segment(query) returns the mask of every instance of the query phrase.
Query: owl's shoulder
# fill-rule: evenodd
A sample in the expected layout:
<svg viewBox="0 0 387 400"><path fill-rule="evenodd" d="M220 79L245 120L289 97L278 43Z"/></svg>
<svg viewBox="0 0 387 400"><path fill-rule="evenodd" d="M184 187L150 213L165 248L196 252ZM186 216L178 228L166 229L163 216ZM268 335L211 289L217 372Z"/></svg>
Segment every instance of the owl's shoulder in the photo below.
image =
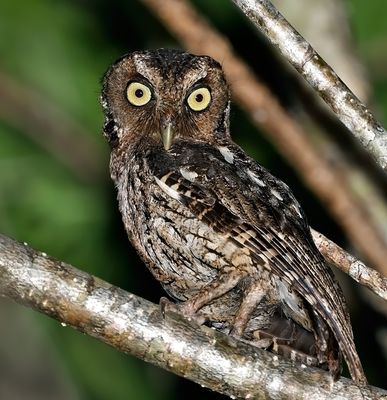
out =
<svg viewBox="0 0 387 400"><path fill-rule="evenodd" d="M214 201L217 201L246 222L257 225L275 224L282 231L309 237L309 230L304 212L289 187L279 179L273 176L270 172L249 156L238 146L232 143L221 145L214 145L206 143L190 141L179 141L168 153L159 148L149 148L145 157L153 175L160 179L172 172L187 182L184 186L190 185L203 192Z"/></svg>

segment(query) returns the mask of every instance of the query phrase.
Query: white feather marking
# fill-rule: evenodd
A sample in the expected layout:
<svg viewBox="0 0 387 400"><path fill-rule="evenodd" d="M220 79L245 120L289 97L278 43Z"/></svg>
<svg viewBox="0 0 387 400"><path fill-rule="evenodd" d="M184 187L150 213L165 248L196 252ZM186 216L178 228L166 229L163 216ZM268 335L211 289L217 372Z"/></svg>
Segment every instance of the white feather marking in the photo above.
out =
<svg viewBox="0 0 387 400"><path fill-rule="evenodd" d="M273 189L271 189L271 192L278 200L283 201L283 199L279 192Z"/></svg>
<svg viewBox="0 0 387 400"><path fill-rule="evenodd" d="M276 250L272 249L267 250L263 251L264 256L265 255L267 259L270 259L277 256L279 254Z"/></svg>
<svg viewBox="0 0 387 400"><path fill-rule="evenodd" d="M107 102L104 98L104 97L101 96L100 99L101 104L103 108L107 108L108 107L108 103Z"/></svg>
<svg viewBox="0 0 387 400"><path fill-rule="evenodd" d="M231 164L233 164L234 160L234 155L227 147L223 146L219 146L218 149L226 161L227 162Z"/></svg>
<svg viewBox="0 0 387 400"><path fill-rule="evenodd" d="M173 171L169 172L161 178L161 181L165 183L170 176L171 176L173 172L171 172Z"/></svg>
<svg viewBox="0 0 387 400"><path fill-rule="evenodd" d="M183 177L188 180L192 182L196 179L198 175L197 173L193 171L189 171L188 169L184 168L180 168L180 172Z"/></svg>
<svg viewBox="0 0 387 400"><path fill-rule="evenodd" d="M259 179L257 175L251 171L249 170L247 170L247 173L252 180L259 186L261 187L265 187L267 185L260 179Z"/></svg>
<svg viewBox="0 0 387 400"><path fill-rule="evenodd" d="M205 257L206 261L211 262L215 262L217 258L217 255L216 254L212 252L207 252L209 253L206 253Z"/></svg>
<svg viewBox="0 0 387 400"><path fill-rule="evenodd" d="M180 200L180 194L176 191L174 190L159 179L156 177L154 177L156 182L161 189L168 195L174 199L178 201Z"/></svg>
<svg viewBox="0 0 387 400"><path fill-rule="evenodd" d="M302 214L301 214L299 206L297 204L293 203L292 206L292 207L296 212L300 218L302 218Z"/></svg>
<svg viewBox="0 0 387 400"><path fill-rule="evenodd" d="M291 309L293 311L297 314L300 313L300 308L299 299L293 293L289 292L288 288L289 287L282 282L282 281L278 280L277 283L277 287L281 298L283 302L287 304Z"/></svg>

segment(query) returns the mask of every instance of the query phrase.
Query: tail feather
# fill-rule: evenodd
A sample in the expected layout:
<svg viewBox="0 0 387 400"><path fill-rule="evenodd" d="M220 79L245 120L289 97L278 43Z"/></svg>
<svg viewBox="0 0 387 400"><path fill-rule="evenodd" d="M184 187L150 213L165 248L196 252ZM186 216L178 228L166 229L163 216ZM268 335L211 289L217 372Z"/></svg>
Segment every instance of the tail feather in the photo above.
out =
<svg viewBox="0 0 387 400"><path fill-rule="evenodd" d="M316 312L313 313L316 319L316 325L320 330L322 332L326 332L329 325L329 331L333 332L334 337L348 367L351 376L354 381L361 385L365 385L368 384L360 359L356 350L352 330L350 324L346 324L346 329L342 329L343 325L338 321L336 316L332 314L331 319L327 319L325 323L320 315ZM336 360L332 359L327 363L331 366L328 369L335 374L333 375L338 377L340 373L334 372L337 367ZM328 347L333 346L328 344Z"/></svg>

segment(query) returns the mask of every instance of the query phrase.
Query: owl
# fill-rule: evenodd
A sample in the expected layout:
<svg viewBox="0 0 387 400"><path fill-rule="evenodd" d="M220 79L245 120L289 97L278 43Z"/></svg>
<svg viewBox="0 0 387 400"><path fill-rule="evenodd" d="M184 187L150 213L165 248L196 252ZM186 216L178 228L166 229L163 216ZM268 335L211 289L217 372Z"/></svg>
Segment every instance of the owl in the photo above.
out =
<svg viewBox="0 0 387 400"><path fill-rule="evenodd" d="M117 189L119 207L129 239L144 262L172 299L181 313L245 341L294 360L327 369L336 379L340 374L343 354L353 380L365 385L366 379L355 347L349 315L343 295L312 239L304 213L288 186L247 155L231 138L229 125L230 97L228 86L220 64L209 56L199 56L176 50L158 49L127 54L113 64L104 76L101 101L105 117L103 132L111 147L110 172Z"/></svg>

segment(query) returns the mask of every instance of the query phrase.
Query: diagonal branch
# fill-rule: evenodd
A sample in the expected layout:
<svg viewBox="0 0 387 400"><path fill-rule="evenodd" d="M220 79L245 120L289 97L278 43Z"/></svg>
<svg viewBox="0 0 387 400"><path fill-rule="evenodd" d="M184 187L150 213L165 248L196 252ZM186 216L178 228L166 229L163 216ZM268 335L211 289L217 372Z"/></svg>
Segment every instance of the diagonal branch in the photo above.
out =
<svg viewBox="0 0 387 400"><path fill-rule="evenodd" d="M360 141L384 170L387 170L387 132L366 107L341 80L328 64L323 60L306 40L297 32L277 10L269 0L232 0L281 53L296 69L319 94L347 127Z"/></svg>
<svg viewBox="0 0 387 400"><path fill-rule="evenodd" d="M367 267L364 263L357 259L352 255L348 253L338 245L327 238L322 234L312 229L311 231L314 241L320 252L326 260L347 274L357 282L368 288L384 300L387 300L387 278L382 275L374 269Z"/></svg>
<svg viewBox="0 0 387 400"><path fill-rule="evenodd" d="M233 398L256 399L278 398L301 399L311 398L328 399L381 399L387 397L387 391L370 386L358 387L353 381L343 378L334 383L328 373L318 369L295 365L272 354L235 340L211 329L186 321L176 314L169 314L163 318L158 307L150 302L128 293L99 279L4 236L0 235L0 294L52 317L108 344L125 353L130 354Z"/></svg>

